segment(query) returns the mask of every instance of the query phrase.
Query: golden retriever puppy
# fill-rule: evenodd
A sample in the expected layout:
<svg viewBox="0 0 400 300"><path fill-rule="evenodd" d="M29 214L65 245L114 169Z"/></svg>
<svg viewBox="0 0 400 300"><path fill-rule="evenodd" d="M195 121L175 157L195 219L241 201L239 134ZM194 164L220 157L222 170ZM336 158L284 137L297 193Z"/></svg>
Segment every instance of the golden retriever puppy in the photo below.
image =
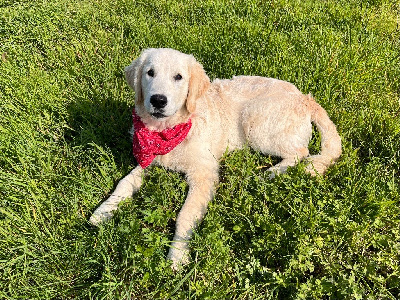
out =
<svg viewBox="0 0 400 300"><path fill-rule="evenodd" d="M309 95L304 95L291 83L275 79L251 76L241 76L226 80L216 79L211 83L203 68L192 56L170 49L147 49L125 69L126 80L135 92L135 108L133 114L133 152L139 164L133 171L120 181L111 196L98 207L90 218L90 222L96 225L110 218L122 200L133 195L141 186L145 167L154 164L185 173L189 187L187 198L177 218L175 235L167 257L172 260L172 267L176 269L189 261L189 241L195 228L205 215L209 201L213 198L215 185L218 181L219 160L226 150L232 151L247 145L267 155L281 156L282 161L269 169L271 178L278 174L285 172L287 168L306 158L309 162L307 171L313 175L317 173L323 174L327 167L335 162L341 154L341 141L335 126L323 108ZM316 125L321 134L322 143L320 155L309 155L308 145L312 134L312 122Z"/></svg>

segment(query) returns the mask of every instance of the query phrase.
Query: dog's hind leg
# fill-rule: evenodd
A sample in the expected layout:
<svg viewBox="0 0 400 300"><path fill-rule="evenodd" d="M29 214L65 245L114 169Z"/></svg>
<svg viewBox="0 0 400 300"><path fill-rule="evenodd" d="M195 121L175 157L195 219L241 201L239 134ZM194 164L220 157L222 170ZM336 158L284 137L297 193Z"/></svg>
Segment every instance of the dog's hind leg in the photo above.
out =
<svg viewBox="0 0 400 300"><path fill-rule="evenodd" d="M142 177L144 170L139 166L138 166L133 170L125 177L119 182L116 188L109 198L100 205L94 212L90 218L89 222L96 226L112 217L114 212L118 208L118 204L125 199L132 196L134 192L138 191L142 183Z"/></svg>
<svg viewBox="0 0 400 300"><path fill-rule="evenodd" d="M280 157L284 160L268 169L271 173L270 178L285 172L288 168L293 166L309 155L308 144L312 134L311 116L301 104L292 103L288 101L284 102L285 98L279 99L275 97L271 97L263 99L256 99L247 105L242 112L242 124L244 133L248 143L252 148L261 152L266 155L271 155Z"/></svg>
<svg viewBox="0 0 400 300"><path fill-rule="evenodd" d="M288 167L292 167L294 166L303 159L308 156L309 150L308 152L308 148L302 148L298 150L296 154L288 157L284 157L282 161L269 168L268 171L270 172L269 179L273 179L276 176L286 172L288 168Z"/></svg>

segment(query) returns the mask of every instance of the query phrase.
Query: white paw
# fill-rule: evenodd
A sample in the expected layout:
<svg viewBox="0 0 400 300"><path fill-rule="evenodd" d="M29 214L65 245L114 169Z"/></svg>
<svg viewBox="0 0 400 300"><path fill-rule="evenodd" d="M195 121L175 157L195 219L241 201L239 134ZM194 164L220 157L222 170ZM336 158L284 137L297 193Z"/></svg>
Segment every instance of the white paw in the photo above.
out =
<svg viewBox="0 0 400 300"><path fill-rule="evenodd" d="M324 174L326 169L327 169L327 165L323 163L319 162L310 162L306 167L306 172L308 173L312 176L322 175Z"/></svg>
<svg viewBox="0 0 400 300"><path fill-rule="evenodd" d="M103 212L96 210L92 215L89 220L90 223L95 226L99 226L102 223L112 218L114 212L110 211Z"/></svg>
<svg viewBox="0 0 400 300"><path fill-rule="evenodd" d="M269 178L269 180L271 180L275 178L278 174L277 174L274 172L270 171Z"/></svg>
<svg viewBox="0 0 400 300"><path fill-rule="evenodd" d="M280 167L272 166L274 167L272 167L267 170L269 173L269 179L271 180L275 178L275 177L281 175L279 174L284 173L285 170L282 171Z"/></svg>
<svg viewBox="0 0 400 300"><path fill-rule="evenodd" d="M177 243L173 243L169 251L167 258L168 259L172 261L171 267L174 271L178 271L184 266L190 263L190 260L189 249L187 246L187 242L178 242ZM180 249L176 247L178 243L180 244Z"/></svg>

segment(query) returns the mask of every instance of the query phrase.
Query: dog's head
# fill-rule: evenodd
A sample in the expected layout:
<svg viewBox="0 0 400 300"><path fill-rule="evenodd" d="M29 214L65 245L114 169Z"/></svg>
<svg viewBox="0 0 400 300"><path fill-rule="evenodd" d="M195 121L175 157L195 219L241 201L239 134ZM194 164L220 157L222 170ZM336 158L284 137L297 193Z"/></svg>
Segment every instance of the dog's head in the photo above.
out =
<svg viewBox="0 0 400 300"><path fill-rule="evenodd" d="M130 65L125 68L125 74L128 84L135 90L135 105L137 113L143 118L150 118L154 121L163 121L177 115L184 116L188 116L195 111L196 105L196 100L202 96L209 87L210 81L203 68L195 59L193 56L185 54L175 50L163 48L157 49L152 48L143 51L139 58L133 61Z"/></svg>

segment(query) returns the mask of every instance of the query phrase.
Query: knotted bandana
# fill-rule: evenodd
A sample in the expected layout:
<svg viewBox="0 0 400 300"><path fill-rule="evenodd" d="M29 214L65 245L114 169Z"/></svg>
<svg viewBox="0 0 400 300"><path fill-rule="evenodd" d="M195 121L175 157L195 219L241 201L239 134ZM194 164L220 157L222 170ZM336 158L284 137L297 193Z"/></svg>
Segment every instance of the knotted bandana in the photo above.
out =
<svg viewBox="0 0 400 300"><path fill-rule="evenodd" d="M148 167L157 155L165 155L171 151L185 139L192 125L190 118L187 123L182 123L170 128L168 128L160 132L149 130L141 120L139 116L138 117L134 110L132 114L134 127L133 140L133 153L137 161L142 168Z"/></svg>

